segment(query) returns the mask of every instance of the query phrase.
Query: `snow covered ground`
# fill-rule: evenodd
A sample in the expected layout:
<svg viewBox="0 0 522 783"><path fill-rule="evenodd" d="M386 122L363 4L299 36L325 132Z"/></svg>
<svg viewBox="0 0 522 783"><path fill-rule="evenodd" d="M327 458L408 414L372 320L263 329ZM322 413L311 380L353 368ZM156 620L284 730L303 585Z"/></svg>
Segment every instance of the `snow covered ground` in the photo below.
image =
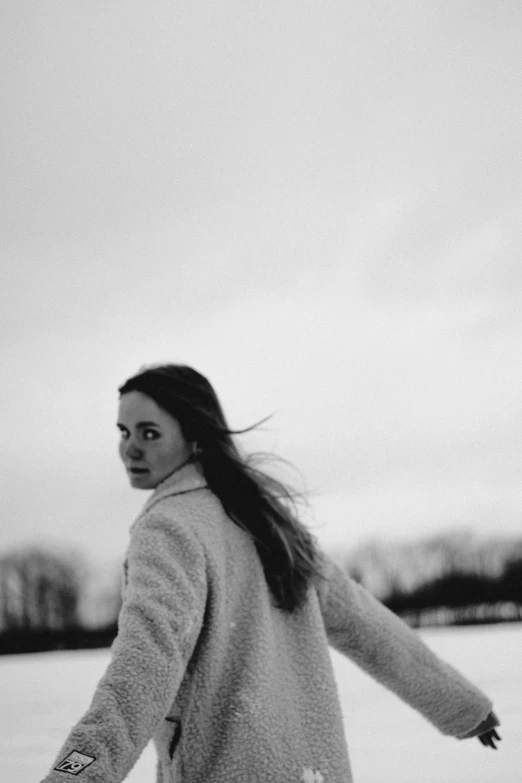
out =
<svg viewBox="0 0 522 783"><path fill-rule="evenodd" d="M491 697L502 723L500 733L503 739L497 751L485 748L476 739L460 741L442 735L410 708L336 653L333 658L344 713L347 738L356 783L521 783L522 773L522 624L510 624L456 628L425 629L419 632L432 649L462 671ZM0 782L5 783L37 783L44 777L69 730L88 705L94 689L108 662L109 650L95 650L0 657ZM155 750L149 745L127 779L128 783L154 783Z"/></svg>

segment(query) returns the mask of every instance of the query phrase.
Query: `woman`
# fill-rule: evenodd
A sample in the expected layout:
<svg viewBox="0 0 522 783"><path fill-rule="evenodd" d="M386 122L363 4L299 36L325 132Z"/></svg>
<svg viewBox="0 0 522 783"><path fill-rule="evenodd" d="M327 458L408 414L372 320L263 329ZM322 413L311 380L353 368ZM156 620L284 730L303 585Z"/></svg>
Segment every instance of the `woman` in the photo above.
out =
<svg viewBox="0 0 522 783"><path fill-rule="evenodd" d="M117 783L124 780L152 736L158 753L157 783L188 781L195 783L346 783L352 780L328 644L347 656L431 721L441 732L459 738L478 736L483 744L495 747L497 721L490 700L463 676L429 650L418 635L327 558L295 515L288 489L259 471L238 451L213 388L204 376L184 365L163 365L144 369L121 386L118 425L121 432L120 454L133 487L153 491L132 527L124 568L123 602L109 666L98 685L89 709L72 731L44 783L59 783L69 774L98 783Z"/></svg>

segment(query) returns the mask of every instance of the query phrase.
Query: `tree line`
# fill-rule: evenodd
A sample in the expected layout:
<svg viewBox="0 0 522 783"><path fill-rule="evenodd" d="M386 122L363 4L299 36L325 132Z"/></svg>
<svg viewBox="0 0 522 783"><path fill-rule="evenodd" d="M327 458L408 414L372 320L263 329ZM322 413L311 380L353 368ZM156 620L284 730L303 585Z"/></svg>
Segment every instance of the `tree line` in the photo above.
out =
<svg viewBox="0 0 522 783"><path fill-rule="evenodd" d="M395 543L376 540L368 541L336 558L349 575L364 586L386 605L413 626L494 622L522 619L522 538L478 538L470 531L456 531L418 540ZM0 654L56 649L73 649L110 646L117 632L117 620L121 605L121 566L117 563L103 572L93 568L79 552L54 552L45 547L30 546L13 550L0 555Z"/></svg>
<svg viewBox="0 0 522 783"><path fill-rule="evenodd" d="M522 538L495 537L480 538L470 530L459 530L413 541L387 542L374 540L366 542L348 553L342 564L350 575L368 589L386 605L413 626L496 622L522 619Z"/></svg>
<svg viewBox="0 0 522 783"><path fill-rule="evenodd" d="M109 646L117 633L117 618L121 605L119 571L116 565L102 582L80 553L68 551L56 552L41 546L30 546L13 550L0 555L0 654L43 651L53 649L75 649Z"/></svg>

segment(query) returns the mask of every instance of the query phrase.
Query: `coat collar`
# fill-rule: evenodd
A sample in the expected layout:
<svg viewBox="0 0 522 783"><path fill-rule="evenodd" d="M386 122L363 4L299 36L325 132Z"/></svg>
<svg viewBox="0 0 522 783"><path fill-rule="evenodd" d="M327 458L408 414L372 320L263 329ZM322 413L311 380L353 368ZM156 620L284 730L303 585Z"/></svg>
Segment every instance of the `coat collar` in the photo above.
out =
<svg viewBox="0 0 522 783"><path fill-rule="evenodd" d="M200 463L192 461L178 469L164 479L155 489L144 505L143 512L149 511L151 507L161 500L172 495L182 494L196 490L208 486Z"/></svg>

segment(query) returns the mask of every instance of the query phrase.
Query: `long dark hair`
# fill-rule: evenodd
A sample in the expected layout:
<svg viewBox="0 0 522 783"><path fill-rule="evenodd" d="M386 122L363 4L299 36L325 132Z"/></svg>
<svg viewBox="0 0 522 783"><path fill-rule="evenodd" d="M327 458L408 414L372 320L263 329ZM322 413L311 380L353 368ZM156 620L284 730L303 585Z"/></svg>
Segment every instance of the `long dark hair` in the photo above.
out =
<svg viewBox="0 0 522 783"><path fill-rule="evenodd" d="M225 511L232 521L251 534L262 564L266 580L277 607L291 612L303 604L310 582L321 576L319 558L312 536L298 518L296 500L304 497L253 465L261 455L242 456L231 436L253 430L267 419L243 430L230 430L219 400L209 381L190 366L175 364L146 366L119 387L120 395L133 391L143 392L178 421L186 441L196 441L199 451L199 457L208 486L221 502Z"/></svg>

